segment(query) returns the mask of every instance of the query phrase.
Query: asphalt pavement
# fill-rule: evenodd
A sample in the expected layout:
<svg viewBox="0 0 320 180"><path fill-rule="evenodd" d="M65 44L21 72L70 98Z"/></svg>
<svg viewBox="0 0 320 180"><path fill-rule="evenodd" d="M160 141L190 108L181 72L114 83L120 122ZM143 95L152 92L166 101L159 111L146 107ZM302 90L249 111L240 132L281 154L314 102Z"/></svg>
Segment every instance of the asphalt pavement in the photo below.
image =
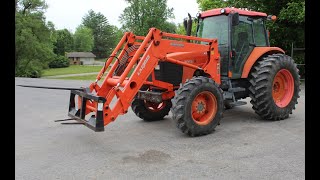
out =
<svg viewBox="0 0 320 180"><path fill-rule="evenodd" d="M16 86L15 91L15 167L16 179L21 180L65 179L69 180L124 179L214 179L225 180L241 179L250 180L305 179L305 95L303 84L299 102L295 110L288 119L280 121L266 121L259 118L252 109L247 97L248 104L225 111L221 123L212 134L204 136L191 138L177 129L171 120L171 113L163 121L151 122L145 122L137 117L130 108L128 113L119 117L112 123L105 127L105 131L97 133L82 125L62 125L54 120L67 118L69 95L69 91L28 88ZM43 79L15 78L16 84L44 86L73 87L88 86L90 82L86 81Z"/></svg>

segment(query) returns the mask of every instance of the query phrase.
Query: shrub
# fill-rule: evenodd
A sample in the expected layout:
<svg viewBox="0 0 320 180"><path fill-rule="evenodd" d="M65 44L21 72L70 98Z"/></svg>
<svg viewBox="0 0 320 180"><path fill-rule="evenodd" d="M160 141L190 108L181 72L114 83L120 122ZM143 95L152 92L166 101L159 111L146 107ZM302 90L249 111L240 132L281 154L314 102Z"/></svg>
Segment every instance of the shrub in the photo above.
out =
<svg viewBox="0 0 320 180"><path fill-rule="evenodd" d="M68 67L70 65L69 62L68 58L64 56L58 55L57 56L57 57L47 65L49 65L49 68L59 68Z"/></svg>
<svg viewBox="0 0 320 180"><path fill-rule="evenodd" d="M20 77L24 77L37 78L41 77L42 73L42 68L39 66L29 66L26 68L21 68L21 67L16 69L15 76Z"/></svg>

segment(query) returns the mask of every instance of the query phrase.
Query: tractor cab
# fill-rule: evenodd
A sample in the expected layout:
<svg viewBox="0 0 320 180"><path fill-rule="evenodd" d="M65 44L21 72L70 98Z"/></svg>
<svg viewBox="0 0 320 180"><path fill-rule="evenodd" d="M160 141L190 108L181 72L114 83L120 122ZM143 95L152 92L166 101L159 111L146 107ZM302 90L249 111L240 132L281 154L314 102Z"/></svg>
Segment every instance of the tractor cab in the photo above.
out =
<svg viewBox="0 0 320 180"><path fill-rule="evenodd" d="M254 48L255 47L266 47L270 46L265 25L265 21L267 18L267 14L265 13L244 10L233 8L220 8L216 9L210 10L201 13L199 16L199 21L197 29L197 36L204 38L218 38L218 46L221 58L221 77L228 77L232 79L236 79L241 78L244 65Z"/></svg>

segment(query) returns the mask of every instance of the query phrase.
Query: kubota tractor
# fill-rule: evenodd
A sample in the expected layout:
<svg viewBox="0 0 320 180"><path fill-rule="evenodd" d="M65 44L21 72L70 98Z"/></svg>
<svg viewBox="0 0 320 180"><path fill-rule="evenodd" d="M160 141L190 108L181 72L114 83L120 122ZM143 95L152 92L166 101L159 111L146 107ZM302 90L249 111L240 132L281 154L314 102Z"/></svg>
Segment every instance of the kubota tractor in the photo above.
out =
<svg viewBox="0 0 320 180"><path fill-rule="evenodd" d="M96 80L89 87L78 90L71 90L69 109L68 115L73 119L96 131L103 131L105 126L116 119L120 115L127 113L130 106L136 115L146 121L162 120L171 111L173 120L181 131L191 136L205 135L213 131L221 120L224 109L244 104L240 99L250 97L254 110L261 118L269 120L280 120L288 118L297 103L300 81L297 67L292 58L286 55L284 51L277 47L270 47L265 21L274 18L264 13L231 8L219 8L200 13L198 18L197 37L190 36L191 22L187 25L188 35L180 35L163 32L155 28L151 28L146 36L137 36L130 32L125 33L99 73ZM100 78L104 81L99 84Z"/></svg>

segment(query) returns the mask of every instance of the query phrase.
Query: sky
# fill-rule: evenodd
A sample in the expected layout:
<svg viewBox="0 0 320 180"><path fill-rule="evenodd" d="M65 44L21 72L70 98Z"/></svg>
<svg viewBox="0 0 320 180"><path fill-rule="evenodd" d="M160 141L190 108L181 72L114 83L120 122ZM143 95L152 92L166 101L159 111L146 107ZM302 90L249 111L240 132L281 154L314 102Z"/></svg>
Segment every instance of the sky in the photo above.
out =
<svg viewBox="0 0 320 180"><path fill-rule="evenodd" d="M111 25L115 25L120 29L121 25L119 21L119 16L128 5L124 0L46 0L46 2L49 6L45 14L47 21L52 21L54 24L56 29L62 29L66 28L72 32L74 32L77 26L81 24L82 19L88 12L91 9L97 13L98 12L102 13L108 20ZM193 18L199 11L198 5L195 0L167 0L167 6L174 9L173 11L175 18L168 21L176 23L182 23L183 19L187 17L187 13L190 13Z"/></svg>

